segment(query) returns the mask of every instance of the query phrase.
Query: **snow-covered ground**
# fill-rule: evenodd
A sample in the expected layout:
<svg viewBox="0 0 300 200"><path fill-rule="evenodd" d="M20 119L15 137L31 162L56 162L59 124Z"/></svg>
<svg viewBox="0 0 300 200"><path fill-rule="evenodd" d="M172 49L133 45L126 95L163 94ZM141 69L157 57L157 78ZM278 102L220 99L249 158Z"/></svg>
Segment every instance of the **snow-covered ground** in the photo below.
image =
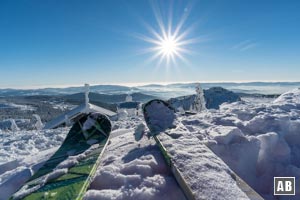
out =
<svg viewBox="0 0 300 200"><path fill-rule="evenodd" d="M32 111L36 109L35 108L29 105L21 105L19 104L9 103L5 101L0 101L0 108L3 109L9 109L13 108L23 110L23 111L30 110Z"/></svg>
<svg viewBox="0 0 300 200"><path fill-rule="evenodd" d="M119 199L141 199L145 200L150 199L183 200L185 199L184 195L171 174L170 170L165 164L159 149L155 144L155 141L146 137L143 137L138 141L140 133L131 130L127 131L120 129L120 131L115 131L112 136L117 135L111 139L111 143L108 147L94 180L91 185L90 189L86 194L84 199L89 200L100 199L104 200Z"/></svg>
<svg viewBox="0 0 300 200"><path fill-rule="evenodd" d="M77 105L73 105L68 103L63 102L49 101L50 102L45 101L45 103L48 103L52 105L54 109L58 109L64 111L70 110L75 108L76 106Z"/></svg>
<svg viewBox="0 0 300 200"><path fill-rule="evenodd" d="M183 129L197 137L200 145L206 144L233 170L266 199L299 199L300 191L296 189L296 196L281 196L274 198L273 193L273 176L296 176L296 184L300 179L300 89L296 89L282 95L273 102L244 101L221 105L219 110L211 110L195 115L178 117ZM123 118L122 120L114 122L112 137L90 188L86 194L84 199L184 199L182 192L169 171L153 139L147 137L148 129L144 127L142 117ZM55 130L31 131L0 131L0 199L7 199L10 194L30 176L32 172L40 166L55 150L61 143L68 129L59 129ZM182 148L183 152L188 149ZM225 188L227 183L223 183Z"/></svg>
<svg viewBox="0 0 300 200"><path fill-rule="evenodd" d="M282 95L273 102L266 104L262 103L238 102L222 105L219 110L213 110L193 116L183 117L181 121L184 125L202 141L203 141L218 155L240 176L266 199L275 199L273 196L273 176L292 176L296 177L296 183L300 178L300 89L296 89ZM281 196L276 199L299 199L300 195L300 190L296 190L296 196Z"/></svg>
<svg viewBox="0 0 300 200"><path fill-rule="evenodd" d="M37 153L46 150L50 149L54 147L58 147L63 141L65 137L69 130L69 128L59 128L61 129L49 130L40 130L22 131L24 130L16 131L0 131L0 166L10 161L17 160L21 160L26 157Z"/></svg>
<svg viewBox="0 0 300 200"><path fill-rule="evenodd" d="M25 182L56 150L63 141L69 129L67 128L61 128L63 129L49 130L15 131L0 131L0 199L3 200L8 199L11 194Z"/></svg>

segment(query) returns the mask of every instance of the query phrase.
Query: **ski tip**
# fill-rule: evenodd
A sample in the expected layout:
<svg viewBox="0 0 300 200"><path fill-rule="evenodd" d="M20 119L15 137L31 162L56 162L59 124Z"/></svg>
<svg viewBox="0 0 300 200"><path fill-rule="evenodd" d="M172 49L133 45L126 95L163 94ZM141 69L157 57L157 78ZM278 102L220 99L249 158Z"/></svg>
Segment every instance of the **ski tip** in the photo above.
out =
<svg viewBox="0 0 300 200"><path fill-rule="evenodd" d="M143 109L144 118L148 127L150 130L152 134L156 134L170 128L173 128L176 117L174 108L173 108L166 102L162 100L158 99L154 99L144 104Z"/></svg>
<svg viewBox="0 0 300 200"><path fill-rule="evenodd" d="M79 120L82 125L82 130L85 138L87 139L89 138L96 133L98 133L103 135L107 138L112 130L112 126L110 121L108 117L100 113L94 112L93 112L86 115Z"/></svg>

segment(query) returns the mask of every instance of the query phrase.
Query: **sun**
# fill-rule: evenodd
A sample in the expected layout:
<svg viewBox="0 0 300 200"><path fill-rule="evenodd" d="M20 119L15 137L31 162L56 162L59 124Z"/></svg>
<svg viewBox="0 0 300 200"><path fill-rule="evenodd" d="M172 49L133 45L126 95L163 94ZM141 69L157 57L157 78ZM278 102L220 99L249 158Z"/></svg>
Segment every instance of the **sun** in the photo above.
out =
<svg viewBox="0 0 300 200"><path fill-rule="evenodd" d="M171 37L166 37L168 38L164 38L164 39L161 43L159 47L161 48L161 53L165 55L166 56L172 56L178 53L179 49L178 47L178 43Z"/></svg>
<svg viewBox="0 0 300 200"><path fill-rule="evenodd" d="M154 14L157 24L156 26L151 26L145 22L144 24L148 31L149 31L149 35L137 35L138 38L146 42L152 46L146 49L141 53L149 53L154 54L150 57L150 61L155 61L156 59L158 65L167 64L163 66L177 65L178 60L186 62L185 55L190 54L189 45L196 43L198 39L189 37L190 32L193 28L192 26L188 27L184 25L189 13L184 10L184 13L176 25L173 21L171 13L166 20L161 16L167 16L162 14L160 11L162 10L155 6L153 8Z"/></svg>

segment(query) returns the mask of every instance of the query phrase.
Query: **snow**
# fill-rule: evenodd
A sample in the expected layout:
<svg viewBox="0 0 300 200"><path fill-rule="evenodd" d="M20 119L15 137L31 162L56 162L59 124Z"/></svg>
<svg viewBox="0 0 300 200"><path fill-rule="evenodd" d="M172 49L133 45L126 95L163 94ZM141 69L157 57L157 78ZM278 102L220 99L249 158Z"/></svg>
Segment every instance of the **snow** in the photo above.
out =
<svg viewBox="0 0 300 200"><path fill-rule="evenodd" d="M43 123L42 123L39 115L35 114L34 113L31 119L9 119L1 120L0 123L0 130L8 131L8 130L12 131L27 130L34 130L38 129L38 130L43 128Z"/></svg>
<svg viewBox="0 0 300 200"><path fill-rule="evenodd" d="M68 132L70 128L59 128L61 129L47 130L34 130L26 131L28 130L12 131L4 131L0 132L0 165L10 161L23 159L27 156L55 147L59 146L63 142L64 138Z"/></svg>
<svg viewBox="0 0 300 200"><path fill-rule="evenodd" d="M179 121L175 120L173 110L162 103L154 100L144 107L148 118L146 123L156 131L161 131L157 137L168 151L175 166L179 169L181 176L186 181L189 188L191 188L192 192L196 197L200 197L204 199L214 199L218 198L223 199L249 199L245 193L240 189L236 182L232 177L232 173L227 165L223 161L210 151L206 145L202 142L193 134ZM176 128L165 129L171 126ZM222 183L228 183L225 185ZM223 136L222 138L227 138Z"/></svg>
<svg viewBox="0 0 300 200"><path fill-rule="evenodd" d="M52 172L46 176L45 180L44 181L45 183L57 178L62 176L68 172L68 168L63 168L61 169L57 169Z"/></svg>
<svg viewBox="0 0 300 200"><path fill-rule="evenodd" d="M15 175L14 175L3 183L3 184L0 185L0 189L1 193L0 198L2 200L8 199L12 193L13 194L15 192L15 188L18 188L22 186L31 176L32 175L30 169L29 169L25 167L21 167L14 171Z"/></svg>
<svg viewBox="0 0 300 200"><path fill-rule="evenodd" d="M222 199L226 200L237 199L241 200L244 199L249 199L246 195L237 185L236 181L232 178L230 170L226 164L208 149L206 145L200 143L199 139L189 132L185 128L178 125L176 129L167 131L167 134L161 134L159 138L160 138L162 142L168 149L172 158L176 161L177 166L190 186L196 197L201 197L201 199ZM176 135L175 139L171 136Z"/></svg>
<svg viewBox="0 0 300 200"><path fill-rule="evenodd" d="M220 87L215 87L202 91L201 87L198 87L198 89L196 89L196 94L194 95L182 96L174 98L169 99L168 101L176 110L183 109L189 111L198 110L194 108L198 107L199 110L204 110L204 108L213 109L218 109L221 104L225 102L234 102L239 101L241 100L239 96L231 91L225 89ZM204 97L203 99L203 95L204 93Z"/></svg>
<svg viewBox="0 0 300 200"><path fill-rule="evenodd" d="M196 87L196 96L195 100L194 105L196 112L200 112L206 110L206 102L204 96L204 92L201 86L200 85L199 83Z"/></svg>
<svg viewBox="0 0 300 200"><path fill-rule="evenodd" d="M97 112L98 112L107 116L112 117L118 114L116 114L116 113L101 107L89 103L86 105L87 104L82 104L75 108L57 117L50 121L45 124L44 129L50 129L58 127L62 125L63 124L67 123L73 119L84 113Z"/></svg>
<svg viewBox="0 0 300 200"><path fill-rule="evenodd" d="M85 122L84 123L82 129L86 131L87 130L91 128L93 127L91 126L94 126L96 122L96 119L93 118L89 116Z"/></svg>
<svg viewBox="0 0 300 200"><path fill-rule="evenodd" d="M110 144L109 144L89 190L87 192L84 199L88 200L97 199L126 199L160 199L181 200L185 199L183 194L165 163L159 150L154 141L144 137L139 141L135 141L134 132L130 130L126 132L122 131L122 135L117 131L113 132L112 137L117 133L118 137L113 137Z"/></svg>
<svg viewBox="0 0 300 200"><path fill-rule="evenodd" d="M228 176L228 166L266 199L271 200L299 199L300 191L296 189L296 196L273 196L273 176L296 176L296 184L300 179L300 89L298 88L284 94L272 102L266 101L257 102L250 100L222 104L218 110L213 109L193 115L186 116L182 115L178 117L177 129L169 130L169 135L163 135L164 142L171 150L171 154L182 164L178 167L187 173L194 188L201 188L206 199L223 199L224 196L240 199L246 198L237 187L233 187L234 183ZM153 139L149 136L149 131L141 116L123 116L119 121L114 121L110 141L104 154L91 186L85 195L84 199L184 199L184 195L173 177ZM37 130L31 131L17 130L13 131L5 130L0 131L0 199L6 199L13 193L29 178L31 174L38 170L59 146L62 142L69 129L64 128L53 130ZM62 169L68 168L77 161L71 155L66 162L61 164ZM194 157L197 161L197 168L193 168L194 163L184 163L185 157ZM211 149L218 157L213 154L207 147ZM162 121L165 116L159 116ZM226 181L221 183L221 179Z"/></svg>
<svg viewBox="0 0 300 200"><path fill-rule="evenodd" d="M51 155L56 151L59 146L63 141L69 129L63 128L64 129L48 130L22 131L4 131L0 132L0 178L0 200L4 200L9 198L12 194L28 180L34 172L36 172Z"/></svg>
<svg viewBox="0 0 300 200"><path fill-rule="evenodd" d="M152 121L150 121L151 127L149 128L153 131L151 132L160 132L165 130L174 126L173 121L174 123L176 115L175 117L174 111L167 107L162 103L158 101L154 100L150 103L152 104L147 105L146 116L148 118ZM152 111L155 110L155 112Z"/></svg>
<svg viewBox="0 0 300 200"><path fill-rule="evenodd" d="M297 89L294 89L285 93L284 93L281 95L275 100L274 99L274 103L279 104L288 104L290 103L299 105L300 103L300 88L295 88Z"/></svg>
<svg viewBox="0 0 300 200"><path fill-rule="evenodd" d="M24 111L32 111L36 110L35 108L29 105L25 105L10 103L3 101L5 102L0 102L0 108L3 109L12 109L10 108L18 109Z"/></svg>
<svg viewBox="0 0 300 200"><path fill-rule="evenodd" d="M233 141L243 137L243 134L240 129L239 129L235 127L227 126L225 127L217 127L214 129L213 130L210 135L212 135L214 139L218 144L222 144L227 145L233 142Z"/></svg>
<svg viewBox="0 0 300 200"><path fill-rule="evenodd" d="M8 120L4 120L0 121L0 130L7 130L18 131L19 129L19 127L17 125L15 120L13 119L6 119Z"/></svg>
<svg viewBox="0 0 300 200"><path fill-rule="evenodd" d="M36 122L34 125L34 126L37 130L41 130L44 126L39 115L35 114L32 116L35 118Z"/></svg>
<svg viewBox="0 0 300 200"><path fill-rule="evenodd" d="M51 104L54 109L58 109L62 111L71 110L75 108L77 106L63 102L49 101L45 101L45 103L47 103Z"/></svg>
<svg viewBox="0 0 300 200"><path fill-rule="evenodd" d="M51 149L45 150L39 153L32 154L32 155L25 157L22 159L14 160L1 165L0 166L0 200L5 200L9 198L17 189L24 185L25 182L30 178L32 174L38 170L43 164L44 162L48 160L51 156L57 149L58 148L53 148Z"/></svg>
<svg viewBox="0 0 300 200"><path fill-rule="evenodd" d="M144 123L140 123L139 126L138 124L134 132L135 140L138 141L143 137L146 132L146 125Z"/></svg>
<svg viewBox="0 0 300 200"><path fill-rule="evenodd" d="M300 155L300 136L299 132L300 128L300 118L299 105L300 89L295 89L280 96L273 102L260 104L242 101L229 104L222 104L219 110L211 110L207 112L192 116L182 117L181 122L194 134L202 141L203 141L219 156L225 161L225 163L266 199L276 199L272 196L273 192L273 176L296 176L296 183L300 178ZM289 196L289 199L299 199L299 191L296 190L296 196ZM284 199L284 197L278 197L278 199Z"/></svg>

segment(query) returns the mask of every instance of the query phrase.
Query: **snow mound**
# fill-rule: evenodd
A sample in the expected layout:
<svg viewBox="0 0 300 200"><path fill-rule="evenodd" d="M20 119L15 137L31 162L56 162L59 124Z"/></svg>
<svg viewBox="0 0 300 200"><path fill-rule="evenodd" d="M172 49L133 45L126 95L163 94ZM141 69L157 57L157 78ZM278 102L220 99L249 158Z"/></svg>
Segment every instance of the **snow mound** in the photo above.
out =
<svg viewBox="0 0 300 200"><path fill-rule="evenodd" d="M226 102L229 103L235 102L241 100L239 96L233 92L228 90L221 87L213 87L207 90L204 90L204 94L206 102L206 107L209 108L218 109L220 105Z"/></svg>
<svg viewBox="0 0 300 200"><path fill-rule="evenodd" d="M215 128L212 129L214 130L210 130L211 134L214 138L214 140L216 140L218 144L222 144L226 145L243 139L243 134L240 129L239 129L235 127L228 126L222 127L223 126L219 126Z"/></svg>
<svg viewBox="0 0 300 200"><path fill-rule="evenodd" d="M212 110L192 116L183 116L181 120L185 127L203 141L234 171L267 200L282 199L286 198L282 196L275 198L273 195L273 177L278 176L292 176L296 177L296 183L300 178L300 109L299 105L300 89L295 89L278 97L274 102L262 104L242 101L238 102L222 104L219 110ZM300 191L296 191L296 196L289 196L289 199L299 199Z"/></svg>
<svg viewBox="0 0 300 200"><path fill-rule="evenodd" d="M274 100L274 103L278 104L282 103L283 104L287 104L291 103L300 104L300 88L295 88L297 89L294 89L285 93L284 93L278 97L278 98Z"/></svg>

